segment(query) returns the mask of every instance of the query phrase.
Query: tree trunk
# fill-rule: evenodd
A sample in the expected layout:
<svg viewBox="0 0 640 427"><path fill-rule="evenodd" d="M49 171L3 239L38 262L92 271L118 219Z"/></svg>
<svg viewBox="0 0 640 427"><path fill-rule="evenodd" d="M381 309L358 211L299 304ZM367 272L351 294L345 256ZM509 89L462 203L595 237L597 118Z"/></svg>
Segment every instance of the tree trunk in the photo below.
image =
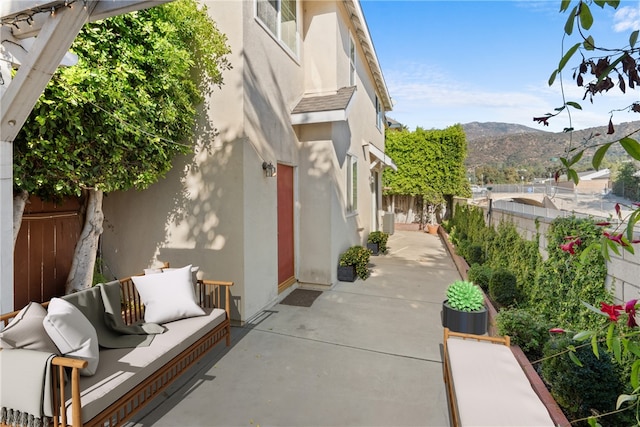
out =
<svg viewBox="0 0 640 427"><path fill-rule="evenodd" d="M103 231L103 223L104 217L102 209L103 192L99 190L91 189L88 192L87 207L85 217L84 226L78 242L76 246L73 260L69 275L67 279L65 291L67 295L92 286L94 268L96 260L99 239Z"/></svg>
<svg viewBox="0 0 640 427"><path fill-rule="evenodd" d="M414 200L414 196L410 196L409 201L407 208L406 216L405 220L405 224L409 224L413 222L413 214L414 216L413 210Z"/></svg>
<svg viewBox="0 0 640 427"><path fill-rule="evenodd" d="M14 249L16 243L19 232L21 225L23 215L26 204L29 197L29 193L25 190L22 190L19 194L15 195L13 199L13 241Z"/></svg>

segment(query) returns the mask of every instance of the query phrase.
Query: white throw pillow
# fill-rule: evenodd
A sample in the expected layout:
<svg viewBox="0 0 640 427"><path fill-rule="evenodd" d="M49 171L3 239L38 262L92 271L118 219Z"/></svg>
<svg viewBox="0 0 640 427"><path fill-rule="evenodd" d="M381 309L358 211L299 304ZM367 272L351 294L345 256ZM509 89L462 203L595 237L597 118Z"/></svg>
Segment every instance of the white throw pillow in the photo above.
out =
<svg viewBox="0 0 640 427"><path fill-rule="evenodd" d="M96 332L93 326L80 310L66 300L58 298L52 298L48 307L48 313L43 321L43 325L48 334L63 355L82 359L88 361L88 366L80 371L81 375L89 376L94 375L97 369L99 360L99 346Z"/></svg>
<svg viewBox="0 0 640 427"><path fill-rule="evenodd" d="M197 303L192 283L191 264L182 268L164 272L160 274L153 274L142 276L133 276L132 279L136 288L145 307L144 321L151 323L164 323L188 317L204 315L204 311Z"/></svg>

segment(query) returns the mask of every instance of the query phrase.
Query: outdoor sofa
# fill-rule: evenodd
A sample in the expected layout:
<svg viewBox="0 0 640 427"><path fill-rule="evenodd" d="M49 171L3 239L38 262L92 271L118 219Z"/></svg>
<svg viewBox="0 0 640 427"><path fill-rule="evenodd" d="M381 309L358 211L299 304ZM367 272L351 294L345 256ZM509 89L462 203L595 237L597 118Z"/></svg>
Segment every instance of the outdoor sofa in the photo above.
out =
<svg viewBox="0 0 640 427"><path fill-rule="evenodd" d="M10 402L23 408L2 407L0 424L39 426L113 426L122 425L198 361L218 343L224 340L230 345L230 282L198 280L192 266L176 269L162 269L104 284L41 304L31 303L22 310L0 316L4 328L0 335L0 380L2 384L0 403ZM37 385L26 387L29 382L42 385L40 413L30 414L28 410L38 412L36 405L25 408L25 401L35 398L24 389L37 389ZM20 367L26 360L45 360L44 373L33 380L30 376L33 371L40 372L39 362ZM95 326L95 335L85 332L72 336L86 325L85 321ZM77 310L84 315L85 320L77 319ZM44 331L32 332L43 324ZM30 371L26 376L21 369ZM18 389L24 396L16 395Z"/></svg>

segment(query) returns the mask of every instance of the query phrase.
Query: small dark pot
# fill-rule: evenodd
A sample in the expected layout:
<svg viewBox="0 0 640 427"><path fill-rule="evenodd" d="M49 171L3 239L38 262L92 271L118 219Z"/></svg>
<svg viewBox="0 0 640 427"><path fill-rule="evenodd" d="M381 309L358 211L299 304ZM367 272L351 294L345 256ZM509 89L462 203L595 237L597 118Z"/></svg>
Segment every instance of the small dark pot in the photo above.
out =
<svg viewBox="0 0 640 427"><path fill-rule="evenodd" d="M478 335L483 335L487 332L488 324L488 310L483 306L483 310L475 312L465 312L454 309L449 306L447 301L445 300L442 306L442 326L456 332L473 334Z"/></svg>
<svg viewBox="0 0 640 427"><path fill-rule="evenodd" d="M338 280L340 281L353 282L356 280L356 270L355 266L338 266Z"/></svg>
<svg viewBox="0 0 640 427"><path fill-rule="evenodd" d="M367 243L367 249L369 249L372 253L372 255L378 255L379 253L379 244L377 243Z"/></svg>

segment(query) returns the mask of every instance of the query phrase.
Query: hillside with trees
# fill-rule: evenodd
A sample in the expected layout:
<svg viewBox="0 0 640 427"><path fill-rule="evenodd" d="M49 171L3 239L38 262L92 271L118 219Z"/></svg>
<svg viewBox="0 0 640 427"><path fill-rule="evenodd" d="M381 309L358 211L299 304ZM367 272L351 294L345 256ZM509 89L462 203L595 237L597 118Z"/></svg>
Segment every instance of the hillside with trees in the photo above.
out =
<svg viewBox="0 0 640 427"><path fill-rule="evenodd" d="M462 125L466 135L468 147L466 165L469 170L476 173L478 183L484 178L485 184L490 179L494 182L517 182L522 175L527 180L553 175L561 166L558 158L567 156L566 151L569 147L583 147L598 146L610 141L614 141L638 128L640 121L617 124L614 135L607 135L607 126L590 128L569 133L558 133L548 132L520 125L494 122L481 123L475 122ZM620 146L614 145L609 150L602 166L609 167L614 163L627 158L625 151ZM578 171L593 169L589 160L595 152L594 148L586 150L584 158L577 166Z"/></svg>

